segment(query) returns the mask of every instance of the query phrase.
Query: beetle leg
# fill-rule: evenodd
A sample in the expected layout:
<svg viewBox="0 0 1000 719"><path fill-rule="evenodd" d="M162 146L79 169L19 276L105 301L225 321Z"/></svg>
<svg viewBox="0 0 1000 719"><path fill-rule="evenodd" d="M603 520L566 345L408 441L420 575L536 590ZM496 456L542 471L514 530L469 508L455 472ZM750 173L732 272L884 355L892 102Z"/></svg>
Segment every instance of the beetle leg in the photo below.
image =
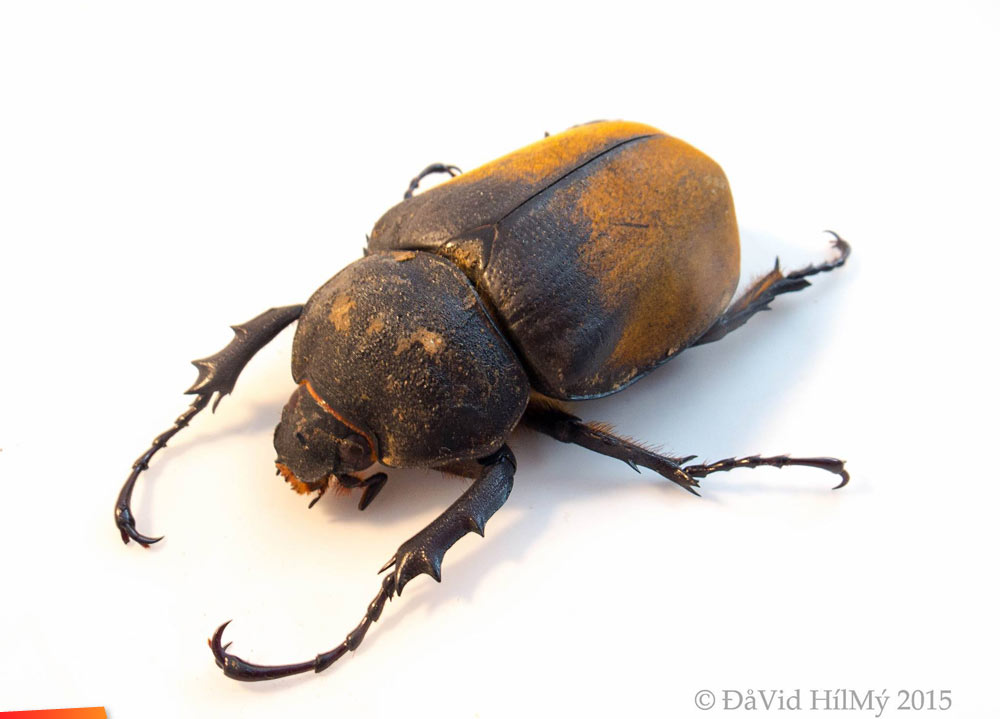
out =
<svg viewBox="0 0 1000 719"><path fill-rule="evenodd" d="M848 243L833 231L827 231L835 238L831 243L839 255L834 259L816 266L810 265L803 269L783 274L776 259L774 269L749 287L727 310L692 346L714 342L746 323L748 319L759 311L768 310L770 302L780 294L801 290L811 285L806 277L835 269L843 265L849 257L851 249Z"/></svg>
<svg viewBox="0 0 1000 719"><path fill-rule="evenodd" d="M709 464L685 465L684 470L693 477L703 477L716 472L728 471L738 468L747 468L752 469L764 466L780 468L787 466L806 466L824 470L839 475L842 481L833 488L838 489L846 485L850 479L843 460L828 457L796 458L785 455L768 457L755 455L738 459L734 458L729 458Z"/></svg>
<svg viewBox="0 0 1000 719"><path fill-rule="evenodd" d="M213 411L223 396L231 393L239 375L251 358L287 326L300 317L304 305L292 305L283 307L270 309L246 323L232 327L235 337L223 350L209 357L192 361L199 373L197 380L184 394L210 395L217 392L218 396L213 406Z"/></svg>
<svg viewBox="0 0 1000 719"><path fill-rule="evenodd" d="M441 582L441 565L444 554L462 537L471 531L483 536L486 522L503 505L511 492L517 460L505 444L500 450L489 457L479 461L478 476L473 484L446 510L426 527L401 545L393 556L380 571L395 567L392 574L396 593L401 594L404 587L409 581L420 574L427 574Z"/></svg>
<svg viewBox="0 0 1000 719"><path fill-rule="evenodd" d="M699 487L699 479L713 473L740 468L807 466L825 470L839 475L842 481L834 489L848 484L849 476L843 460L825 457L813 458L797 458L786 456L762 457L758 455L738 459L730 458L709 464L685 464L695 457L673 457L655 453L628 439L617 436L601 425L589 424L563 410L554 403L532 398L522 420L526 426L566 443L574 443L591 450L623 461L637 470L637 465L652 469L696 495L695 487Z"/></svg>
<svg viewBox="0 0 1000 719"><path fill-rule="evenodd" d="M595 452L621 460L637 471L639 466L649 468L694 494L699 494L694 490L700 484L682 465L695 457L674 457L653 452L633 441L613 434L607 427L599 424L585 423L579 418L563 410L554 403L532 398L523 417L526 426L563 442L577 444Z"/></svg>
<svg viewBox="0 0 1000 719"><path fill-rule="evenodd" d="M207 406L213 394L218 394L212 407L214 411L222 397L231 392L240 373L252 356L271 340L283 329L300 316L303 305L293 305L269 310L244 324L231 327L236 335L224 349L210 357L193 361L200 374L194 384L184 393L198 395L190 407L176 419L172 427L156 437L149 448L133 463L131 471L120 492L115 505L115 520L126 545L131 538L144 547L159 541L163 537L151 538L137 532L130 504L133 490L140 475L148 466L151 459L175 434L188 425L195 415Z"/></svg>
<svg viewBox="0 0 1000 719"><path fill-rule="evenodd" d="M261 665L248 662L227 651L229 644L222 645L222 634L230 622L223 623L208 642L217 663L228 677L243 681L260 681L280 678L310 671L320 672L360 645L371 625L379 619L386 603L412 578L422 573L430 574L439 582L441 562L444 554L456 541L469 532L483 533L484 525L509 496L516 466L513 454L506 445L494 455L479 461L471 473L478 474L476 480L457 501L423 530L402 544L394 556L380 571L395 567L395 571L386 574L375 597L369 605L361 622L339 645L309 661L283 665Z"/></svg>
<svg viewBox="0 0 1000 719"><path fill-rule="evenodd" d="M448 173L452 178L462 172L457 166L438 163L434 163L425 168L415 177L411 180L407 189L404 195L404 200L410 199L418 187L421 180L429 175L439 173Z"/></svg>
<svg viewBox="0 0 1000 719"><path fill-rule="evenodd" d="M368 606L364 617L357 627L348 634L343 642L330 651L319 654L313 660L299 663L283 665L260 665L248 662L233 654L229 654L227 650L230 644L222 645L222 634L230 622L223 623L209 640L209 645L215 657L216 663L228 677L242 681L260 681L280 678L310 671L320 672L328 667L349 651L353 651L358 648L372 624L378 620L384 608L386 601L391 600L395 587L395 576L389 573L382 581L379 592Z"/></svg>

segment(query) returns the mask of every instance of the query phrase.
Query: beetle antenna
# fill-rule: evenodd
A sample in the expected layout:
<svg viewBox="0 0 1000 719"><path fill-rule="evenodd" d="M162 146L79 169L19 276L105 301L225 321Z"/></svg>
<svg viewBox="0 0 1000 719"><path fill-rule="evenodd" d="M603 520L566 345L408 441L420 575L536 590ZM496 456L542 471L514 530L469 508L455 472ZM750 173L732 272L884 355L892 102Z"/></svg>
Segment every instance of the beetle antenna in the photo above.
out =
<svg viewBox="0 0 1000 719"><path fill-rule="evenodd" d="M364 617L357 627L349 633L341 644L327 652L318 654L314 660L292 664L280 665L260 665L247 662L235 655L227 653L227 649L231 643L222 644L222 634L231 621L226 622L219 627L208 642L217 664L228 677L242 681L260 681L280 678L310 671L320 672L327 668L347 653L358 648L372 624L378 620L384 608L386 601L390 600L395 590L395 573L386 575L376 596L368 606Z"/></svg>

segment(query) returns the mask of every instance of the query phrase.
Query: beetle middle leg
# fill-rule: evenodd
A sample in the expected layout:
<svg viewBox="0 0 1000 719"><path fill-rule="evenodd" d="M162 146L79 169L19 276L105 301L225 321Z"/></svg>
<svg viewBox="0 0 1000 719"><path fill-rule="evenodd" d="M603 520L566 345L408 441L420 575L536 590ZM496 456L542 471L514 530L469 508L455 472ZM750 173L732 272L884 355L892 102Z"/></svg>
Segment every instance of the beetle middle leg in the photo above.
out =
<svg viewBox="0 0 1000 719"><path fill-rule="evenodd" d="M769 309L770 302L780 294L798 291L811 285L806 277L835 269L843 265L849 257L851 249L848 243L834 232L829 231L834 238L832 245L839 255L833 260L784 274L781 270L777 258L772 271L758 280L733 302L727 310L692 346L710 343L718 340L747 322L749 318L758 312Z"/></svg>
<svg viewBox="0 0 1000 719"><path fill-rule="evenodd" d="M681 465L695 457L674 457L654 452L629 439L615 435L605 426L593 423L585 423L579 418L565 411L553 402L532 398L526 410L522 420L526 426L566 443L574 443L596 452L621 460L638 472L638 465L649 468L694 494L698 494L694 489L700 485Z"/></svg>
<svg viewBox="0 0 1000 719"><path fill-rule="evenodd" d="M251 358L281 331L301 315L303 304L270 309L246 323L232 327L235 337L223 350L209 357L193 361L199 372L198 380L184 393L198 395L190 407L175 420L173 426L156 437L149 448L133 463L131 471L120 492L115 505L115 520L126 545L131 539L143 546L149 546L163 537L152 538L138 533L130 506L133 489L141 473L148 468L150 460L176 434L207 406L213 394L217 394L213 411L224 396L231 393L239 375Z"/></svg>
<svg viewBox="0 0 1000 719"><path fill-rule="evenodd" d="M361 622L338 646L308 661L283 665L262 665L251 663L227 652L229 644L222 645L222 634L230 622L223 623L208 642L217 664L228 677L243 681L259 681L279 678L310 671L321 672L347 653L358 648L372 624L379 619L387 600L400 593L409 581L420 574L428 574L440 582L442 557L456 541L471 531L483 535L485 523L504 504L512 489L516 463L513 454L505 444L499 451L484 459L463 463L462 471L475 477L474 483L446 510L426 527L401 545L393 557L380 571L394 568L384 578L377 594L369 605ZM459 472L459 467L451 466L448 471Z"/></svg>
<svg viewBox="0 0 1000 719"><path fill-rule="evenodd" d="M411 180L407 189L404 195L404 201L412 198L413 194L419 186L420 181L429 175L439 173L448 173L450 177L454 177L462 172L457 166L440 163L433 163L425 168L416 176Z"/></svg>
<svg viewBox="0 0 1000 719"><path fill-rule="evenodd" d="M843 460L829 457L798 458L785 455L767 457L756 455L737 459L729 458L708 464L689 464L684 466L684 470L691 476L700 478L716 472L728 471L739 468L753 469L765 466L780 468L787 466L805 466L824 470L840 476L842 481L833 488L838 489L846 485L850 479Z"/></svg>
<svg viewBox="0 0 1000 719"><path fill-rule="evenodd" d="M577 444L591 450L623 461L637 471L639 466L647 467L676 483L693 494L698 494L699 480L711 474L741 468L805 466L823 470L839 475L842 481L833 489L838 489L847 484L850 478L843 460L827 457L799 458L784 455L768 457L757 455L740 458L730 458L707 464L689 464L695 456L677 457L656 453L631 440L615 435L605 426L593 423L585 423L579 418L563 410L553 402L532 398L522 420L526 426L563 442Z"/></svg>

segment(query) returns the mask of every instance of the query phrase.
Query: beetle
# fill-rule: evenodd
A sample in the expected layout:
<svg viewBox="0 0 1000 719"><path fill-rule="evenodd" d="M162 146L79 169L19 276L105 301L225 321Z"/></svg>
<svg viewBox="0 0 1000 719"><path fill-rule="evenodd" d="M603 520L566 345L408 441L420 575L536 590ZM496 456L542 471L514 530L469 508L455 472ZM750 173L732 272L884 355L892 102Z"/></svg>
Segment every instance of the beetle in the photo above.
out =
<svg viewBox="0 0 1000 719"><path fill-rule="evenodd" d="M134 463L114 508L123 541L148 546L160 540L138 533L130 506L134 486L154 455L215 397L215 405L230 392L250 357L296 320L291 369L296 385L274 433L277 473L299 493L316 493L310 507L330 488L361 489L359 510L368 506L388 480L384 471L362 476L369 467L431 467L474 480L449 508L401 546L380 571L385 575L360 624L335 648L303 663L267 666L244 661L222 645L223 623L208 642L218 665L231 679L258 681L325 669L360 643L389 600L421 573L440 581L443 554L467 532L479 533L509 496L517 463L507 440L518 425L655 472L696 494L700 478L738 468L808 466L840 475L839 489L850 480L843 461L830 457L749 456L704 464L655 452L569 412L563 402L602 397L622 390L686 349L720 340L782 294L810 286L807 277L843 266L851 247L833 232L834 259L787 273L777 264L733 301L739 277L740 246L733 202L727 178L718 164L695 148L646 124L604 121L572 127L462 175L453 165L431 164L412 180L401 202L376 221L363 256L320 287L305 304L273 308L234 329L235 338L217 354L194 361L199 377L188 391L195 401ZM415 196L424 176L448 173L451 179Z"/></svg>

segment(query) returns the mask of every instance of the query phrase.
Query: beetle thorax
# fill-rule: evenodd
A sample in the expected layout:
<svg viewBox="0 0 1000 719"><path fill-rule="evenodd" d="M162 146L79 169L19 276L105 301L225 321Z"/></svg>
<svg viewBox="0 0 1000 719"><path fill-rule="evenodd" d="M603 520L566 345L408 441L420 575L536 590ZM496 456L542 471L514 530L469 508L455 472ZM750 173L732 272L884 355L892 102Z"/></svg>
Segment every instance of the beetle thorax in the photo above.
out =
<svg viewBox="0 0 1000 719"><path fill-rule="evenodd" d="M293 349L293 379L311 389L315 412L327 414L369 441L378 461L388 466L438 466L444 463L487 456L500 448L521 416L527 401L528 381L517 357L494 323L467 277L451 262L424 252L373 253L342 270L313 295L300 318Z"/></svg>

